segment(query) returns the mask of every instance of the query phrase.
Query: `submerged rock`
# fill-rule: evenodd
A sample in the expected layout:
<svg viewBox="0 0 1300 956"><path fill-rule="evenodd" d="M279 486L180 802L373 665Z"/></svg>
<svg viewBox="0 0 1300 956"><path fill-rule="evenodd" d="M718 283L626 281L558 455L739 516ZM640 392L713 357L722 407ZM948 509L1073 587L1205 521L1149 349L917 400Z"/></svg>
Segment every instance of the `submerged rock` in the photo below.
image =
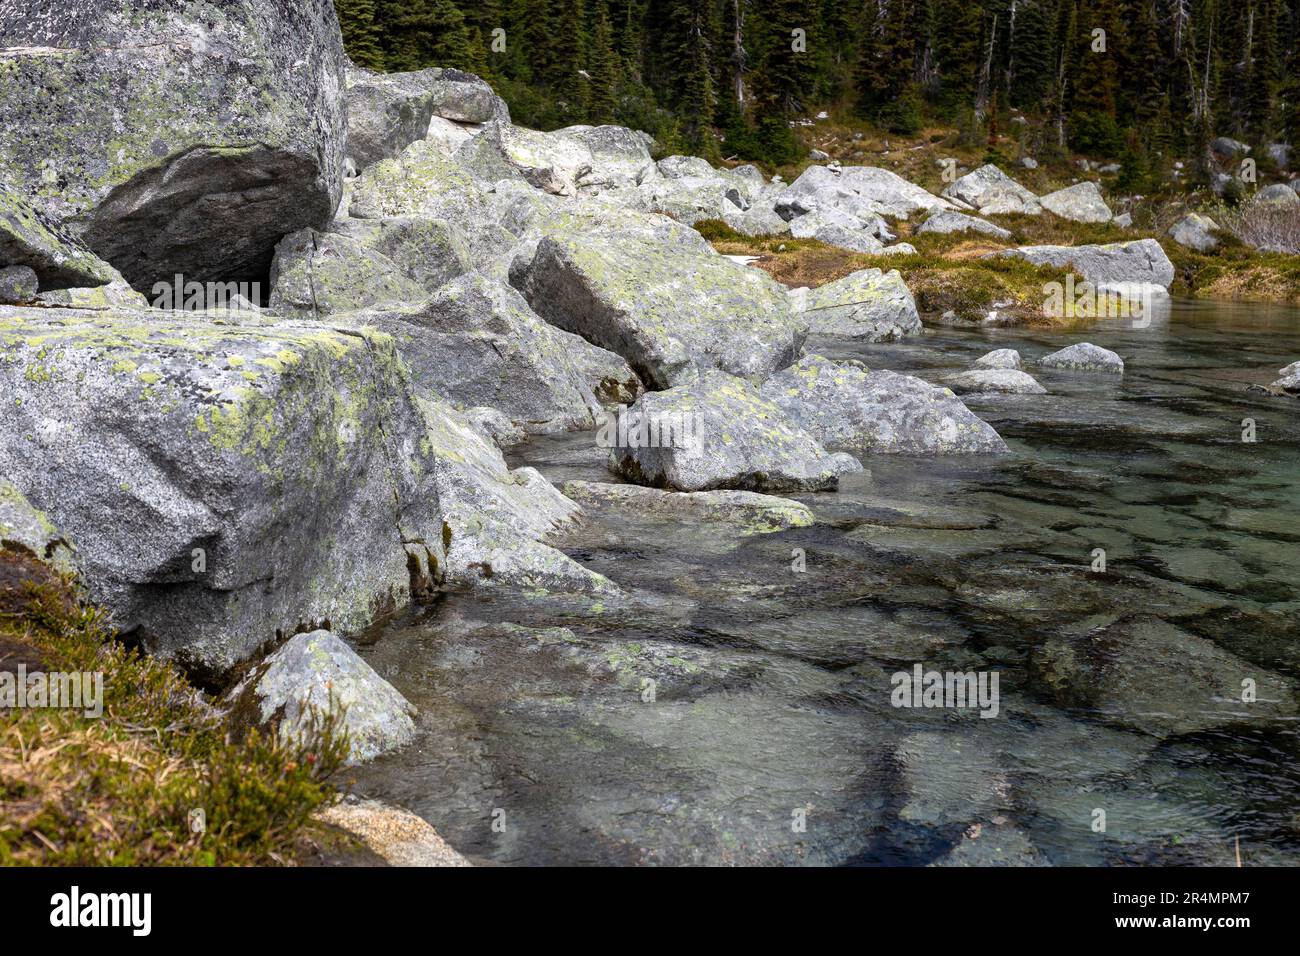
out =
<svg viewBox="0 0 1300 956"><path fill-rule="evenodd" d="M1113 215L1102 197L1095 183L1088 181L1083 181L1043 196L1039 200L1043 208L1060 217L1078 222L1091 223L1109 222Z"/></svg>
<svg viewBox="0 0 1300 956"><path fill-rule="evenodd" d="M808 321L810 334L832 335L870 342L892 341L920 333L922 328L913 296L896 269L886 272L872 268L858 271L843 278L791 296L792 301L802 317Z"/></svg>
<svg viewBox="0 0 1300 956"><path fill-rule="evenodd" d="M887 371L870 371L857 363L837 363L815 354L766 380L761 393L827 446L863 451L923 454L989 452L1007 451L1006 445L993 428L973 414L950 390L934 386L918 378Z"/></svg>
<svg viewBox="0 0 1300 956"><path fill-rule="evenodd" d="M344 641L326 629L296 635L264 660L227 695L232 725L239 731L256 727L273 729L286 743L310 739L311 730L332 715L349 738L348 764L359 764L410 742L415 736L414 707L386 681L373 671Z"/></svg>
<svg viewBox="0 0 1300 956"><path fill-rule="evenodd" d="M675 492L629 484L616 484L582 481L568 481L562 488L566 496L582 504L628 508L640 513L657 513L683 520L734 525L744 534L766 533L813 525L815 519L810 509L800 502L753 492L728 490L692 492Z"/></svg>
<svg viewBox="0 0 1300 956"><path fill-rule="evenodd" d="M1039 359L1036 364L1041 367L1085 371L1098 371L1118 373L1124 372L1124 362L1115 352L1084 342L1066 347Z"/></svg>
<svg viewBox="0 0 1300 956"><path fill-rule="evenodd" d="M1022 371L1006 368L993 368L972 370L949 375L943 379L945 384L959 394L968 393L1044 394L1046 390L1029 375Z"/></svg>
<svg viewBox="0 0 1300 956"><path fill-rule="evenodd" d="M1167 290L1174 278L1174 267L1157 240L1143 239L1117 243L1073 246L1028 246L988 254L1022 258L1036 265L1048 265L1060 268L1070 268L1095 285L1119 286L1137 284L1157 285Z"/></svg>
<svg viewBox="0 0 1300 956"><path fill-rule="evenodd" d="M46 7L38 17L6 16L5 96L0 97L0 166L49 220L63 223L139 289L181 273L189 280L255 281L265 274L276 241L303 226L323 226L333 214L341 195L344 160L344 57L337 17L329 0L285 4L271 0L232 0L219 6L81 1Z"/></svg>
<svg viewBox="0 0 1300 956"><path fill-rule="evenodd" d="M568 235L543 237L519 284L530 304L546 321L624 357L649 388L665 388L693 380L700 371L715 368L740 376L762 376L793 361L804 341L806 326L792 312L781 286L760 270L748 269L714 253L669 247L626 234L611 242L605 237Z"/></svg>
<svg viewBox="0 0 1300 956"><path fill-rule="evenodd" d="M1039 215L1042 210L1038 197L1005 174L994 164L986 164L958 179L943 190L942 195L946 198L955 200L986 215L995 214Z"/></svg>
<svg viewBox="0 0 1300 956"><path fill-rule="evenodd" d="M859 463L847 454L829 454L820 443L746 380L717 371L707 371L694 383L644 395L626 414L626 429L609 427L610 470L639 484L690 492L723 489L762 491L792 491L832 489L841 475L861 469Z"/></svg>

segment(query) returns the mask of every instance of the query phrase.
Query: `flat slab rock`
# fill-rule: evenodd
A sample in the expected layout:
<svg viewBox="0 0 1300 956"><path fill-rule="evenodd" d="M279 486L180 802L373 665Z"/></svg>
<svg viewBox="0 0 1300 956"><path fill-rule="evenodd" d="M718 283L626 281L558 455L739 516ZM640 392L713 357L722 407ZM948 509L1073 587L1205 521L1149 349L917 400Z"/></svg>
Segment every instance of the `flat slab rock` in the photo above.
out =
<svg viewBox="0 0 1300 956"><path fill-rule="evenodd" d="M316 721L329 714L343 716L341 725L349 739L348 764L362 763L410 742L415 737L415 708L337 636L326 629L296 635L265 659L225 697L235 729L271 728L288 744L305 738Z"/></svg>
<svg viewBox="0 0 1300 956"><path fill-rule="evenodd" d="M1072 345L1042 357L1036 363L1039 367L1086 371L1096 371L1120 374L1124 371L1124 362L1115 352L1085 342Z"/></svg>
<svg viewBox="0 0 1300 956"><path fill-rule="evenodd" d="M806 505L789 499L745 491L728 490L693 492L675 492L635 485L580 481L569 481L561 488L567 497L586 506L610 506L698 521L737 525L744 534L765 533L809 526L815 523L813 513Z"/></svg>
<svg viewBox="0 0 1300 956"><path fill-rule="evenodd" d="M862 270L811 290L791 294L791 299L801 316L806 319L811 334L832 335L870 342L892 341L920 333L922 329L914 298L897 270L886 272L875 268Z"/></svg>
<svg viewBox="0 0 1300 956"><path fill-rule="evenodd" d="M1016 369L996 368L970 370L947 376L943 379L944 384L959 394L974 393L1032 394L1045 394L1046 390L1028 374Z"/></svg>
<svg viewBox="0 0 1300 956"><path fill-rule="evenodd" d="M1168 289L1174 278L1174 266L1156 239L1143 239L1117 243L1070 246L1028 246L992 253L988 256L1009 256L1021 258L1037 265L1049 265L1060 268L1069 267L1095 285L1111 285L1148 284Z"/></svg>
<svg viewBox="0 0 1300 956"><path fill-rule="evenodd" d="M837 363L818 355L810 355L788 369L769 378L762 386L762 394L826 445L858 452L933 454L1004 452L1008 448L993 428L973 413L949 389L936 386L915 377L887 371L872 371L855 362Z"/></svg>
<svg viewBox="0 0 1300 956"><path fill-rule="evenodd" d="M835 489L841 475L861 470L861 465L848 454L833 454L748 381L717 371L708 371L694 383L644 395L626 413L628 441L612 437L609 466L612 472L641 485L684 491L731 489L758 491L800 491ZM649 447L635 435L651 435Z"/></svg>

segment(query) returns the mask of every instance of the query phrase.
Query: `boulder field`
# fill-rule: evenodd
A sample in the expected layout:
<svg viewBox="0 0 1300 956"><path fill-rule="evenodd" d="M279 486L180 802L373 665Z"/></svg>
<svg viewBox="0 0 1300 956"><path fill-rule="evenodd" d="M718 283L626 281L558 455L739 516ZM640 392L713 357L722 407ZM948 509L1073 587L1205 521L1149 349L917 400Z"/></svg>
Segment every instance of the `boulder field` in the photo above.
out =
<svg viewBox="0 0 1300 956"><path fill-rule="evenodd" d="M678 514L741 533L802 527L814 520L807 506L762 493L831 491L873 454L1002 454L1008 447L953 391L1041 393L1015 355L991 357L942 388L911 375L806 354L805 341L905 344L923 331L913 295L898 272L866 268L812 290L793 290L716 252L689 223L718 218L749 234L792 233L863 251L915 251L894 241L898 222L916 220L920 231L1011 235L978 214L1008 211L1102 221L1110 215L1095 188L1075 187L1039 199L992 166L973 171L937 196L885 169L813 165L789 185L748 166L722 170L697 157L659 157L646 134L608 125L541 132L512 125L506 105L481 78L449 69L379 76L346 64L332 3L244 0L163 15L147 4L126 18L110 0L75 0L17 27L0 62L0 536L73 574L125 635L220 685L249 662L263 661L232 698L254 724L323 675L379 709L356 711L360 761L409 738L410 715L400 697L350 655L346 642L448 589L504 588L616 599L621 589L558 549L584 508L630 507ZM611 486L575 483L568 498L535 469L508 467L501 446L555 431L588 431L608 452ZM1025 248L1007 253L1076 269L1089 280L1170 284L1172 269L1155 241L1106 246ZM265 296L153 308L145 293L174 276L200 283L266 282ZM1074 354L1040 360L1044 368L1110 368L1114 364Z"/></svg>

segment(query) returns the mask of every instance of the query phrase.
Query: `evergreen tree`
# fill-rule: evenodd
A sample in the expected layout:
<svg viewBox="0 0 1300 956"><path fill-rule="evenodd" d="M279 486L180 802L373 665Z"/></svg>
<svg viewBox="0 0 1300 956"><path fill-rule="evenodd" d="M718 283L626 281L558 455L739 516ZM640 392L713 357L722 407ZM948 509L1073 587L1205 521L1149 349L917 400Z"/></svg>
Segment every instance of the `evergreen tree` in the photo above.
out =
<svg viewBox="0 0 1300 956"><path fill-rule="evenodd" d="M451 0L379 0L378 17L382 25L387 69L398 71L412 71L432 67L472 68L471 37L460 11Z"/></svg>
<svg viewBox="0 0 1300 956"><path fill-rule="evenodd" d="M346 51L353 63L364 68L379 71L385 70L385 59L381 41L381 32L376 20L376 0L334 0Z"/></svg>
<svg viewBox="0 0 1300 956"><path fill-rule="evenodd" d="M595 26L590 52L589 72L591 88L589 108L590 118L593 123L604 124L614 122L616 106L616 90L618 83L618 58L613 46L613 32L607 3L598 1Z"/></svg>

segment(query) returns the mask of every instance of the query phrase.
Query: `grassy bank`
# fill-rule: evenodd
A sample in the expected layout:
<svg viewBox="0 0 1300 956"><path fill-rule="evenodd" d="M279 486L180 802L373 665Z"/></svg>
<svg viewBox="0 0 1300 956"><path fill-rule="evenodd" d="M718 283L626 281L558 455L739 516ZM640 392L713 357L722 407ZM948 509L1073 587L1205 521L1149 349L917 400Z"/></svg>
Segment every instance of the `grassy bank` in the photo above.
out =
<svg viewBox="0 0 1300 956"><path fill-rule="evenodd" d="M271 735L250 734L239 742L229 739L217 714L171 665L126 648L106 624L102 614L80 605L70 583L23 551L0 549L0 671L93 672L103 673L103 716L89 717L81 710L26 707L0 709L0 865L245 865L294 863L339 837L310 823L312 814L336 798L330 781L347 752L347 741L332 721L324 721L310 742L287 747ZM204 816L203 833L190 826L196 810Z"/></svg>

